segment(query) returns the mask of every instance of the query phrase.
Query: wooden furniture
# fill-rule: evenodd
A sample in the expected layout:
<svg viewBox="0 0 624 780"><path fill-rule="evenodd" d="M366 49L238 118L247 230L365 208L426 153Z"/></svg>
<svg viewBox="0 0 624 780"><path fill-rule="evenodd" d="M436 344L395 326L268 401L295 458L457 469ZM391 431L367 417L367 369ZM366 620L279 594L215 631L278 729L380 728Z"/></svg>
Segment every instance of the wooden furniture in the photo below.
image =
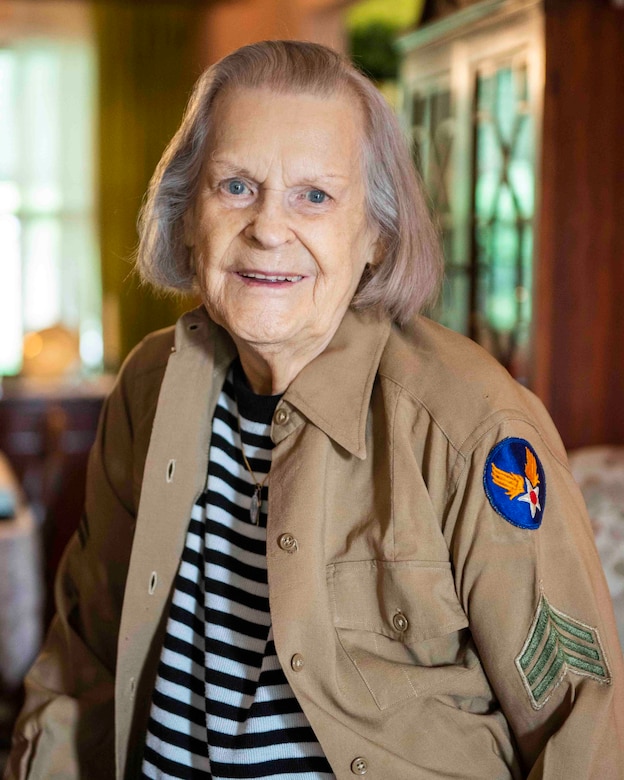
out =
<svg viewBox="0 0 624 780"><path fill-rule="evenodd" d="M88 454L94 439L99 415L104 397L112 381L106 378L93 383L73 386L32 384L18 381L4 384L5 393L0 402L0 450L5 453L26 495L42 533L46 600L46 624L53 613L52 589L55 572L62 553L71 535L77 527L83 510L85 482Z"/></svg>
<svg viewBox="0 0 624 780"><path fill-rule="evenodd" d="M546 403L568 447L599 444L624 444L624 310L621 304L624 294L624 157L621 146L624 135L624 89L617 63L624 63L624 6L611 0L549 0L545 4L545 48L546 62L540 196L540 236L536 273L536 313L534 333L534 389Z"/></svg>
<svg viewBox="0 0 624 780"><path fill-rule="evenodd" d="M399 43L404 53L401 71L402 115L412 137L414 155L442 228L446 266L446 279L442 302L435 315L442 323L473 338L488 349L520 382L529 383L530 368L534 242L537 220L535 200L543 86L543 11L539 2L488 2L476 4L405 36Z"/></svg>
<svg viewBox="0 0 624 780"><path fill-rule="evenodd" d="M439 315L443 322L485 344L512 373L534 389L549 409L567 447L624 443L624 314L620 302L624 296L624 163L620 145L624 132L624 93L617 63L624 61L624 6L609 0L463 0L452 13L449 3L427 2L426 24L398 41L403 54L401 77L404 122L413 135L415 148L434 205L441 216L448 270L445 305Z"/></svg>
<svg viewBox="0 0 624 780"><path fill-rule="evenodd" d="M0 520L0 690L11 694L18 690L24 675L39 649L41 639L43 599L42 565L39 533L33 512L26 502L8 459L0 452L0 490L3 496L10 497L15 509L13 516Z"/></svg>
<svg viewBox="0 0 624 780"><path fill-rule="evenodd" d="M0 518L0 773L9 747L14 720L21 706L22 696L21 686L23 677L38 652L42 636L44 603L43 570L39 529L33 513L20 489L15 475L7 458L0 451L0 499L2 520Z"/></svg>

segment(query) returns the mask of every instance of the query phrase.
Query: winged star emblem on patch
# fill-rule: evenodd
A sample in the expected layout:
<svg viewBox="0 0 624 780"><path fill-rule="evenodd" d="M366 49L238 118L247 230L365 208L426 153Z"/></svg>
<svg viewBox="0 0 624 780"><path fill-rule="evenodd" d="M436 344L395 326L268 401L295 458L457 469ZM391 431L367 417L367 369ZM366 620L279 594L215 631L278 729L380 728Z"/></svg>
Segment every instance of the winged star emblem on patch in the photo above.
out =
<svg viewBox="0 0 624 780"><path fill-rule="evenodd" d="M545 501L546 487L543 469L533 447L524 439L510 437L499 442L491 451L487 459L484 474L484 485L486 494L494 510L509 522L518 527L534 530L541 525Z"/></svg>

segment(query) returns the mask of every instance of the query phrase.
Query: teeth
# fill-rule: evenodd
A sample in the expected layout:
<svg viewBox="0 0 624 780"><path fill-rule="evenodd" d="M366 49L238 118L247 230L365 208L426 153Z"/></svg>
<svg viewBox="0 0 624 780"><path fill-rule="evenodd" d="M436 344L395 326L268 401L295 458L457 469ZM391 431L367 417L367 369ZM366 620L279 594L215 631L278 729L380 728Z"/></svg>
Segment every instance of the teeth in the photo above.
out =
<svg viewBox="0 0 624 780"><path fill-rule="evenodd" d="M241 275L250 278L269 281L270 282L285 282L283 281L293 282L300 281L303 277L299 275L293 276L273 275L269 275L258 273L245 272L241 272Z"/></svg>

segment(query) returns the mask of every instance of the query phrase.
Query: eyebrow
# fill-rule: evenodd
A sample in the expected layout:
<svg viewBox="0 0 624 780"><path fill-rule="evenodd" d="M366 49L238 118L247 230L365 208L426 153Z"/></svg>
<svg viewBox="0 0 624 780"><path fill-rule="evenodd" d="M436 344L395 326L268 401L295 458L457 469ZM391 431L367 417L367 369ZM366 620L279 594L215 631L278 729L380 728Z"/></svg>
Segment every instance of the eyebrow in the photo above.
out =
<svg viewBox="0 0 624 780"><path fill-rule="evenodd" d="M248 178L253 178L250 172L246 168L239 166L228 160L224 160L211 157L209 159L209 165L213 165L219 167L219 172L228 175L239 175Z"/></svg>
<svg viewBox="0 0 624 780"><path fill-rule="evenodd" d="M229 160L216 158L211 156L209 159L209 164L217 166L221 175L232 176L239 176L255 181L255 177L249 170L244 167L240 166ZM298 177L303 181L317 181L348 180L350 176L331 172L319 173L311 173Z"/></svg>

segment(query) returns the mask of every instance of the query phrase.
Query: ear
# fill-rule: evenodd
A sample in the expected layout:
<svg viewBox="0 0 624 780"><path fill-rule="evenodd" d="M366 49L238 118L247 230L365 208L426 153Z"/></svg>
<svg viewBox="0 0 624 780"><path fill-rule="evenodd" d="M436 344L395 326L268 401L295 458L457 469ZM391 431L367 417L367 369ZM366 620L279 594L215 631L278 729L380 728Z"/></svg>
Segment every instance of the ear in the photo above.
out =
<svg viewBox="0 0 624 780"><path fill-rule="evenodd" d="M183 216L183 231L184 243L188 248L192 248L195 244L195 217L194 208L192 205L185 213Z"/></svg>
<svg viewBox="0 0 624 780"><path fill-rule="evenodd" d="M380 265L382 261L384 256L384 252L383 247L380 241L376 241L374 252L371 262L370 260L370 266L375 268Z"/></svg>
<svg viewBox="0 0 624 780"><path fill-rule="evenodd" d="M372 246L371 257L368 264L371 268L375 268L382 263L385 255L385 249L384 242L379 234L378 230Z"/></svg>

